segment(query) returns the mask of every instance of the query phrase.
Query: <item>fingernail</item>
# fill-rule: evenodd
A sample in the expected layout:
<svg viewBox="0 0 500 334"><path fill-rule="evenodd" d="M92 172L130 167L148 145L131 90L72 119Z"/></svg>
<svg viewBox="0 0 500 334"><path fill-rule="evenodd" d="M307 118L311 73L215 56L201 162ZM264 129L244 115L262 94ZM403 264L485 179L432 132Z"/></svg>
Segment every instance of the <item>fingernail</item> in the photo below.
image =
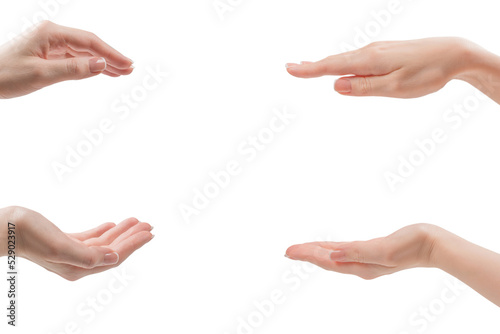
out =
<svg viewBox="0 0 500 334"><path fill-rule="evenodd" d="M285 253L284 257L288 258L290 257L286 254Z"/></svg>
<svg viewBox="0 0 500 334"><path fill-rule="evenodd" d="M299 65L300 64L292 63L286 63L285 66L287 68L291 68Z"/></svg>
<svg viewBox="0 0 500 334"><path fill-rule="evenodd" d="M335 251L331 251L330 255L330 259L334 261L341 261L343 258L343 253L342 251L334 250Z"/></svg>
<svg viewBox="0 0 500 334"><path fill-rule="evenodd" d="M150 240L152 240L155 236L153 233L152 236Z"/></svg>
<svg viewBox="0 0 500 334"><path fill-rule="evenodd" d="M350 80L343 78L339 78L335 83L334 87L337 92L342 93L350 93L351 91L351 85Z"/></svg>
<svg viewBox="0 0 500 334"><path fill-rule="evenodd" d="M101 72L105 70L107 66L105 58L104 58L94 57L96 58L92 58L89 60L89 64L90 72L92 73L96 73Z"/></svg>
<svg viewBox="0 0 500 334"><path fill-rule="evenodd" d="M104 257L104 265L112 265L118 263L119 259L119 255L117 252L113 252L113 253L106 254Z"/></svg>
<svg viewBox="0 0 500 334"><path fill-rule="evenodd" d="M151 232L154 228L154 226L151 226L150 230Z"/></svg>

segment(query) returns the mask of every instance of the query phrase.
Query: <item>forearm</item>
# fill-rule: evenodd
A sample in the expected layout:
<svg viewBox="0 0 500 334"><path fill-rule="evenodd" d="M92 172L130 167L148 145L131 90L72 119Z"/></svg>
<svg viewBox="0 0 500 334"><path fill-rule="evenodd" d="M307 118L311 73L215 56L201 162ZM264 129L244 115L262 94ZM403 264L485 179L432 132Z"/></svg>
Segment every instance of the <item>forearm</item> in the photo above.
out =
<svg viewBox="0 0 500 334"><path fill-rule="evenodd" d="M465 81L481 91L486 95L496 102L500 104L500 57L470 42L466 41L463 45L461 54L463 61L461 67L455 77L457 79Z"/></svg>
<svg viewBox="0 0 500 334"><path fill-rule="evenodd" d="M441 269L457 278L500 307L500 254L496 253L467 241L447 231L443 231L436 239L431 261L433 266Z"/></svg>
<svg viewBox="0 0 500 334"><path fill-rule="evenodd" d="M0 208L0 257L7 256L8 254L9 228L11 230L10 234L12 240L12 235L15 234L15 247L17 256L21 256L20 247L21 236L19 230L21 226L22 218L22 208L15 206L9 206L11 207ZM13 230L13 224L15 224L15 228ZM9 222L11 225L9 226Z"/></svg>

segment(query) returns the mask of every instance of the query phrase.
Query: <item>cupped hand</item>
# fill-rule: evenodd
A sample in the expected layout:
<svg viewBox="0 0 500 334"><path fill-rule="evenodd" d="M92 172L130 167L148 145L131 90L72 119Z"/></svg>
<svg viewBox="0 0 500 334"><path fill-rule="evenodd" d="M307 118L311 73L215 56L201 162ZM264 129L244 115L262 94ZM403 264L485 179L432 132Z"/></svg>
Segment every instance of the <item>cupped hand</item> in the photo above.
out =
<svg viewBox="0 0 500 334"><path fill-rule="evenodd" d="M0 98L12 98L24 95L61 81L82 79L92 77L102 73L112 77L130 74L133 70L132 61L98 38L95 34L80 30L61 26L48 21L44 21L28 32L21 35L0 47Z"/></svg>
<svg viewBox="0 0 500 334"><path fill-rule="evenodd" d="M154 237L151 233L152 227L147 223L140 222L135 218L129 218L116 225L112 223L107 223L86 232L69 234L63 232L39 213L20 207L7 208L10 222L15 224L17 241L16 248L16 255L25 258L66 279L73 281L88 275L101 272L117 266L127 259L132 253L150 241Z"/></svg>
<svg viewBox="0 0 500 334"><path fill-rule="evenodd" d="M327 75L343 76L335 82L334 89L341 94L355 96L380 96L404 98L411 98L418 97L432 93L440 89L448 82L453 79L458 78L469 70L473 62L471 58L478 46L462 38L448 37L403 41L375 42L357 50L331 56L316 62L286 63L288 73L299 78L312 78Z"/></svg>
<svg viewBox="0 0 500 334"><path fill-rule="evenodd" d="M366 279L371 279L406 269L417 267L428 267L433 265L433 250L436 236L441 232L437 226L426 224L417 224L405 227L386 237L366 241L344 242L314 242L291 246L286 252L286 256L293 260L307 261L324 269L346 274L351 274Z"/></svg>

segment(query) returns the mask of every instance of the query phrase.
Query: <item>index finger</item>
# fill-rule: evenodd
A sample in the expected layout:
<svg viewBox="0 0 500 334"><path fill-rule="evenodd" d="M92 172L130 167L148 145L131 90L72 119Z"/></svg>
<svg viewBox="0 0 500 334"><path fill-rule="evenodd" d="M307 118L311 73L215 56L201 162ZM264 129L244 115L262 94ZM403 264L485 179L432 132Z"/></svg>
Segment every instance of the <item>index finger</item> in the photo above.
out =
<svg viewBox="0 0 500 334"><path fill-rule="evenodd" d="M316 62L303 62L300 64L286 63L288 73L294 76L302 78L309 78L320 77L326 75L347 75L349 74L363 76L381 75L389 73L390 71L384 59L376 59L379 57L374 57L374 53L368 49L364 48L357 50L330 56Z"/></svg>
<svg viewBox="0 0 500 334"><path fill-rule="evenodd" d="M334 262L331 258L332 249L323 247L316 243L305 243L307 244L294 245L288 248L286 252L286 256L294 260L306 261L312 263L325 269L329 270L331 266Z"/></svg>
<svg viewBox="0 0 500 334"><path fill-rule="evenodd" d="M81 52L89 52L96 56L104 57L112 66L121 69L126 69L130 68L133 62L128 58L103 41L93 33L73 28L61 26L57 26L58 31L73 50Z"/></svg>
<svg viewBox="0 0 500 334"><path fill-rule="evenodd" d="M88 239L100 237L99 236L116 226L114 223L105 223L93 229L84 232L76 233L68 233L68 235L80 241L84 241Z"/></svg>

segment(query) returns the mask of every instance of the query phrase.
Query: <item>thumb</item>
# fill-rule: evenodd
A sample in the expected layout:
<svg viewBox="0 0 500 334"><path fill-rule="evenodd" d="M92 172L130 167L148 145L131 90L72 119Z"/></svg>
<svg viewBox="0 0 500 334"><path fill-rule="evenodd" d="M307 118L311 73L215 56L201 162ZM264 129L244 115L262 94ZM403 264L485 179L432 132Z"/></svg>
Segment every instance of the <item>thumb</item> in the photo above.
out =
<svg viewBox="0 0 500 334"><path fill-rule="evenodd" d="M90 247L79 243L72 243L62 255L58 262L72 265L81 268L90 269L101 266L105 266L117 264L119 261L119 254L116 252L106 247L94 246Z"/></svg>
<svg viewBox="0 0 500 334"><path fill-rule="evenodd" d="M99 57L76 57L72 58L44 61L43 67L45 68L44 75L48 85L63 81L70 80L79 80L95 76L101 73L106 69L107 65L105 58Z"/></svg>
<svg viewBox="0 0 500 334"><path fill-rule="evenodd" d="M343 95L360 96L392 96L394 92L389 91L390 83L388 78L384 76L369 76L365 77L361 76L353 76L351 77L343 77L337 80L334 85L334 89L339 93Z"/></svg>

